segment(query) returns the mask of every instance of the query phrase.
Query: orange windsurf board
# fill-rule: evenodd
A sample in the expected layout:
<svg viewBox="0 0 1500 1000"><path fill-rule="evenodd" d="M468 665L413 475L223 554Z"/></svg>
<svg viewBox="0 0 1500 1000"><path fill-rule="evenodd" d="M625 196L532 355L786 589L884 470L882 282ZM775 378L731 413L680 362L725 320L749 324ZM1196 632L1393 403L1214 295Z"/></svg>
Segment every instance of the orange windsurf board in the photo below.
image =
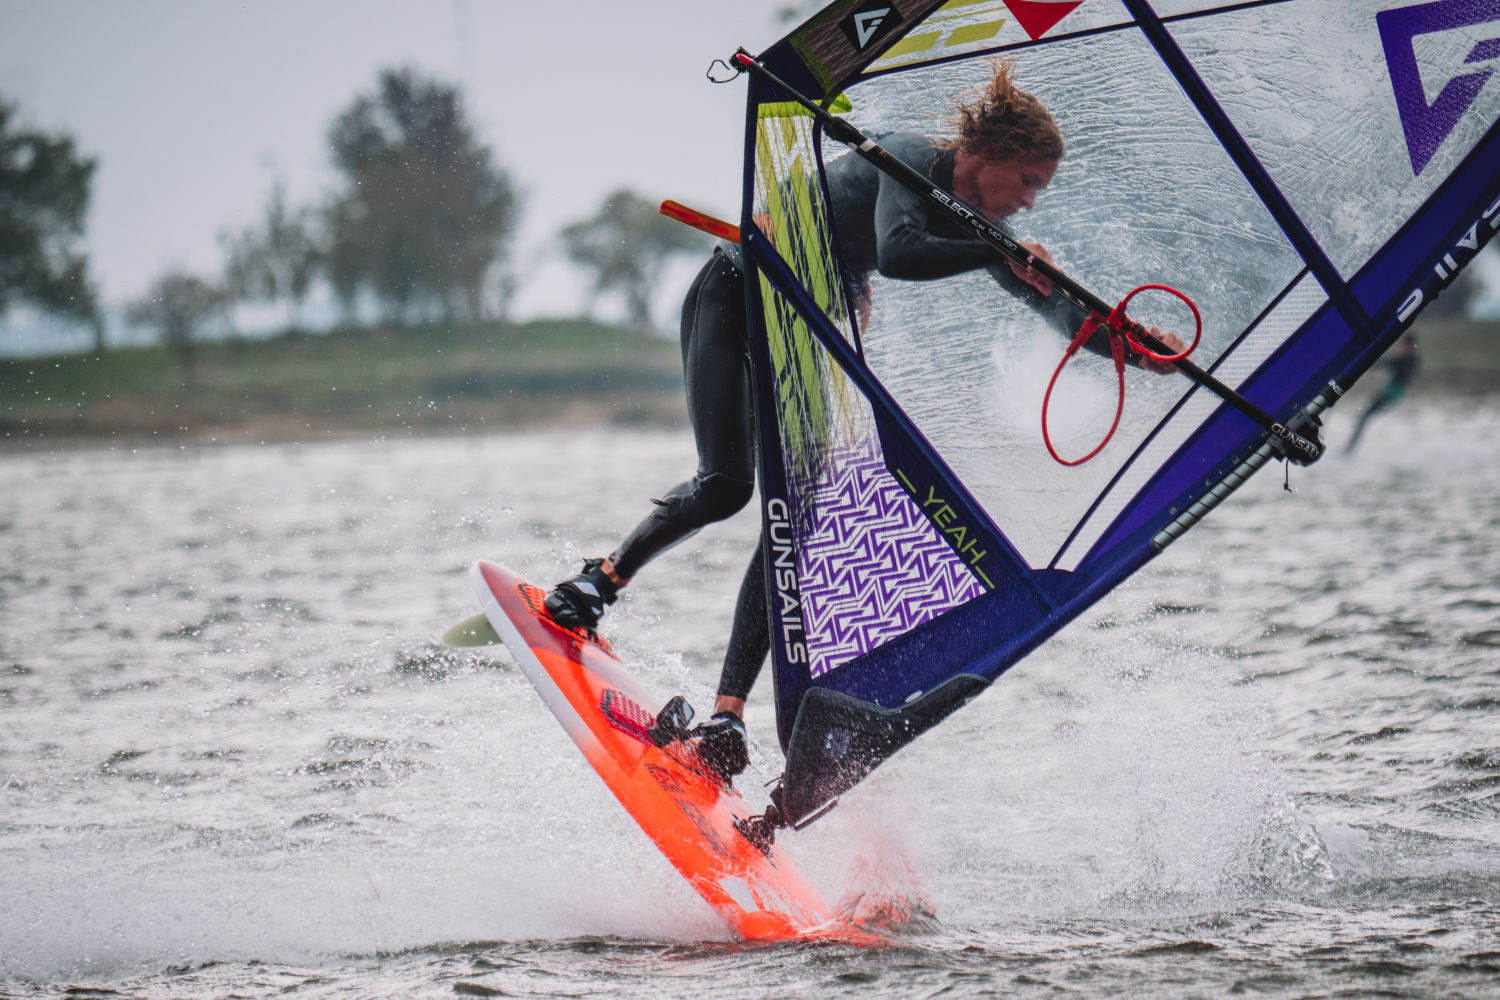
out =
<svg viewBox="0 0 1500 1000"><path fill-rule="evenodd" d="M648 733L656 720L649 706L656 705L615 656L605 640L586 630L563 628L544 611L545 593L497 563L476 562L471 574L485 617L594 770L675 868L743 940L760 942L826 940L875 945L884 941L838 918L778 843L764 851L744 838L735 823L753 816L738 792L699 760L686 739L659 746Z"/></svg>

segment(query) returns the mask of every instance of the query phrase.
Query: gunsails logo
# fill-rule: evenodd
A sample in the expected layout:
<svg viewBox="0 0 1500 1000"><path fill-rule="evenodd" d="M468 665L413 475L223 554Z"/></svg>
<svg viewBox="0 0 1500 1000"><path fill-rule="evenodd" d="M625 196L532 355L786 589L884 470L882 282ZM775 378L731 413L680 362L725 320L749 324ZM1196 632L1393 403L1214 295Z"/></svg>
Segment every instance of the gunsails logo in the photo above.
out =
<svg viewBox="0 0 1500 1000"><path fill-rule="evenodd" d="M1420 175L1500 65L1500 0L1437 0L1433 2L1378 12L1376 19L1414 173ZM1456 66L1428 67L1429 77L1446 72L1447 78L1430 103L1416 54L1417 39L1433 34L1464 31L1466 55ZM1466 41L1480 24L1493 30L1480 32L1489 35L1471 46Z"/></svg>
<svg viewBox="0 0 1500 1000"><path fill-rule="evenodd" d="M902 18L894 6L888 3L882 4L869 4L857 9L841 22L843 31L857 50L862 52L871 45L886 37L902 23Z"/></svg>

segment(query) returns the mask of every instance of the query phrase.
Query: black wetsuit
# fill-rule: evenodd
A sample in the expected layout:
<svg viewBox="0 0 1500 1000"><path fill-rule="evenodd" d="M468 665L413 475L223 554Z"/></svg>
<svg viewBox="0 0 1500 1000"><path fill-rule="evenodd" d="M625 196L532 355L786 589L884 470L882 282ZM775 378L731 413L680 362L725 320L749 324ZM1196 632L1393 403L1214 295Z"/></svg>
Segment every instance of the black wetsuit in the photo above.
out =
<svg viewBox="0 0 1500 1000"><path fill-rule="evenodd" d="M698 453L696 474L654 502L657 507L627 537L612 556L617 574L627 580L656 555L705 526L740 511L754 493L755 429L749 372L743 273L727 253L718 249L697 275L683 305L681 336L688 408ZM896 279L932 280L986 267L1004 289L1033 307L1061 332L1071 337L1085 315L1058 295L1046 296L1018 277L1003 258L942 211L852 153L829 163L826 172L836 235L846 269L845 280L855 298L863 294L871 271ZM762 552L758 546L742 582L718 694L744 699L748 694L770 649ZM952 189L955 155L921 136L898 134L880 140L886 149L948 190Z"/></svg>
<svg viewBox="0 0 1500 1000"><path fill-rule="evenodd" d="M849 282L863 282L865 276L876 271L888 279L933 280L985 268L1003 289L1043 315L1054 327L1071 338L1086 316L1059 295L1045 296L1014 273L1008 262L943 209L883 173L852 152L829 163L825 171L834 210L834 228ZM932 179L940 188L952 192L955 152L935 147L929 138L907 134L893 134L880 139L880 144L894 156Z"/></svg>

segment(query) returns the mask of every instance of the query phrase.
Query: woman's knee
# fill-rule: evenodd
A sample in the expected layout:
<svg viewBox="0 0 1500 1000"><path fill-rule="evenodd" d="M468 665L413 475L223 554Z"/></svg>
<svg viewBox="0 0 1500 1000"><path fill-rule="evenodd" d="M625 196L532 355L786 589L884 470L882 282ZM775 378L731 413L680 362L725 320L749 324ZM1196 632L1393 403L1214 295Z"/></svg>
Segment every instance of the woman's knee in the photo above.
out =
<svg viewBox="0 0 1500 1000"><path fill-rule="evenodd" d="M679 522L696 528L728 518L744 508L754 494L754 482L735 478L721 473L697 474L693 479L674 490L658 503L662 506L657 515L663 519Z"/></svg>

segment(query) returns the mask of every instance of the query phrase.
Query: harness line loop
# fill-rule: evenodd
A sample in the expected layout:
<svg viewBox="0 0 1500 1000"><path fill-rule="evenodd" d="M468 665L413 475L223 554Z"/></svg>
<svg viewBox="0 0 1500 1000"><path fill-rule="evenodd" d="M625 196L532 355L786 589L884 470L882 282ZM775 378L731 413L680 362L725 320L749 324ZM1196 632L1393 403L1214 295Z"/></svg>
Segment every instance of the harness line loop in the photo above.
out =
<svg viewBox="0 0 1500 1000"><path fill-rule="evenodd" d="M1192 300L1177 289L1165 285L1149 284L1135 288L1111 310L1106 318L1092 312L1080 327L1051 377L1044 397L1041 417L1044 444L1053 459L1064 466L1074 467L1089 461L1103 450L1118 429L1125 399L1125 344L1144 357L1148 357L1160 363L1172 363L1186 359L1198 346L1202 333L1201 315ZM1097 331L1102 324L1107 329L1117 380L1117 405L1111 425L1098 445L1080 458L1069 460L1060 456L1049 437L1048 414L1051 396L1063 369L1076 353ZM1144 327L1128 318L1125 308L1138 293L1148 290L1165 291L1183 300L1193 312L1196 329L1192 343L1179 354L1161 354L1148 349L1139 339L1148 335Z"/></svg>

